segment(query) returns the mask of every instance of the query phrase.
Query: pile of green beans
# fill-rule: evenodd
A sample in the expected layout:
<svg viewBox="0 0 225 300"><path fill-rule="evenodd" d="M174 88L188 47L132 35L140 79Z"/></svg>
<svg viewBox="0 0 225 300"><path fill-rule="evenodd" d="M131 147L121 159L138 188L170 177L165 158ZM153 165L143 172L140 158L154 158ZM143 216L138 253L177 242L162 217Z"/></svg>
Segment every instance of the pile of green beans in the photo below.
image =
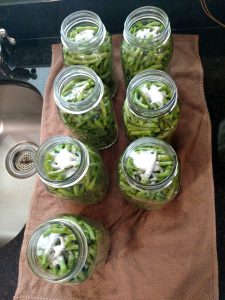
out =
<svg viewBox="0 0 225 300"><path fill-rule="evenodd" d="M121 52L123 69L124 73L125 81L127 85L133 77L143 70L152 69L165 70L168 65L172 55L172 39L171 35L165 42L151 42L154 36L150 34L147 38L142 38L136 37L138 31L140 30L149 29L150 33L153 30L157 29L156 36L164 30L164 26L161 22L157 21L150 21L149 22L143 21L139 21L131 26L130 33L135 36L138 41L138 44L132 45L124 40L122 43Z"/></svg>
<svg viewBox="0 0 225 300"><path fill-rule="evenodd" d="M123 118L126 130L127 135L130 140L134 140L143 137L156 137L166 141L169 141L178 124L180 113L179 105L177 104L170 110L165 113L155 116L148 117L139 115L132 110L128 103L128 99L126 99L124 103L123 110ZM155 104L151 104L151 103L141 89L142 84L134 89L131 95L131 101L133 105L137 107L146 111L151 110L153 111L162 108ZM168 86L164 83L158 82L154 82L146 84L149 89L152 84L161 88L160 89L164 94L163 102L165 106L172 98L171 91Z"/></svg>
<svg viewBox="0 0 225 300"><path fill-rule="evenodd" d="M74 41L76 40L76 36L83 32L87 30L92 31L93 35L97 34L98 28L97 26L92 26L88 25L86 26L76 26L69 30L67 37L70 39L68 40ZM87 38L86 40L88 40Z"/></svg>
<svg viewBox="0 0 225 300"><path fill-rule="evenodd" d="M48 252L46 248L48 248L48 243L45 243L46 249L40 246L36 248L37 261L40 268L46 272L60 277L70 274L73 270L76 265L77 260L79 255L79 243L75 234L65 225L59 224L51 224L47 230L43 232L41 238L50 243L50 238L52 235L54 242ZM77 276L70 280L71 284L73 282L78 283L82 282L90 276L93 270L98 253L97 250L98 243L102 234L97 228L87 223L82 217L68 216L64 216L64 219L67 219L79 225L83 231L86 237L88 246L88 253L87 258L85 264L82 269ZM53 259L54 256L54 247L59 245L63 242L65 248L62 253L56 264Z"/></svg>
<svg viewBox="0 0 225 300"><path fill-rule="evenodd" d="M138 32L143 30L144 29L148 29L148 36L144 38L147 40L150 40L155 36L163 32L164 28L164 24L159 21L148 21L147 23L142 21L139 21L137 22L131 26L130 31L130 33L136 37L138 37L137 34ZM153 34L154 30L156 32Z"/></svg>
<svg viewBox="0 0 225 300"><path fill-rule="evenodd" d="M133 104L142 109L147 110L153 110L158 109L162 107L168 103L171 99L172 98L172 94L171 90L168 85L162 82L152 81L154 82L149 82L143 83L135 88L133 89L131 97ZM163 96L163 105L159 105L156 103L150 101L147 96L143 91L143 88L151 89L152 85L158 88L159 92L161 92Z"/></svg>
<svg viewBox="0 0 225 300"><path fill-rule="evenodd" d="M104 42L100 44L97 48L88 47L88 40L81 41L83 42L85 41L87 45L87 50L71 50L63 45L63 57L65 66L78 65L84 65L94 70L108 88L112 96L114 92L115 87L112 75L112 41L110 36L107 31ZM68 36L69 40L74 41L77 34L83 31L88 30L93 30L95 35L99 27L93 26L88 25L86 26L78 26L74 27L68 32Z"/></svg>
<svg viewBox="0 0 225 300"><path fill-rule="evenodd" d="M174 162L172 158L168 155L163 147L157 146L140 146L133 151L137 152L150 151L156 153L156 164L154 164L158 166L158 169L154 169L149 178L143 179L141 176L143 170L137 168L133 162L133 158L129 156L126 160L124 166L127 173L126 175L121 165L122 162L120 160L119 167L119 186L125 197L128 201L134 204L138 207L144 209L159 209L174 198L177 193L179 189L179 171L173 179L171 183L165 187L158 188L150 190L144 187L157 185L165 180L172 174L174 167ZM143 188L137 187L127 180L129 177L139 183L143 185Z"/></svg>
<svg viewBox="0 0 225 300"><path fill-rule="evenodd" d="M61 95L62 99L68 102L79 102L84 100L90 96L94 90L95 85L94 80L93 81L90 77L89 79L83 78L85 79L79 78L73 78L69 83L64 86L61 92Z"/></svg>
<svg viewBox="0 0 225 300"><path fill-rule="evenodd" d="M37 246L37 250L36 254L38 263L40 268L46 271L47 273L60 276L63 276L71 272L75 265L78 256L79 250L79 245L77 241L76 237L71 230L67 227L63 225L57 224L51 225L42 235L41 238L47 241L50 237L54 237L54 244L52 244L52 248L47 252L45 247ZM52 262L52 254L54 256L53 247L61 244L61 241L63 241L65 245L65 249L63 253L57 264ZM49 242L50 244L50 239Z"/></svg>
<svg viewBox="0 0 225 300"><path fill-rule="evenodd" d="M104 90L104 94L100 102L96 107L92 109L87 112L79 114L73 114L65 112L59 108L59 113L65 125L69 127L73 135L77 138L84 142L93 146L97 149L101 149L106 148L112 145L115 141L117 139L118 131L115 121L114 116L112 104L107 88L105 86ZM69 82L62 91L61 96L63 100L71 88L71 91L79 83L74 83ZM76 98L74 102L79 101ZM93 89L92 85L90 88ZM78 97L81 98L81 96Z"/></svg>
<svg viewBox="0 0 225 300"><path fill-rule="evenodd" d="M57 196L61 198L70 199L80 202L84 204L93 204L101 201L106 194L108 189L108 176L105 169L100 156L95 150L88 146L86 146L89 156L90 161L88 169L84 177L79 181L71 186L67 187L56 188L51 186L47 185L46 186L47 191L52 194ZM54 153L58 153L60 150L65 148L79 158L81 154L78 146L71 144L65 144L63 143L50 150L50 151L45 153L44 162L44 170L46 175L50 180L59 181L65 180L68 176L68 174L75 173L76 169L72 168L64 170L55 170L54 165Z"/></svg>
<svg viewBox="0 0 225 300"><path fill-rule="evenodd" d="M52 149L48 152L45 153L43 164L45 173L47 177L51 180L60 181L66 180L70 176L71 170L75 173L77 168L80 166L80 158L81 154L80 153L80 149L77 145L71 144L66 144L62 143L64 144L59 144ZM74 157L75 158L73 167L65 169L61 169L57 168L54 166L55 162L55 157L53 156L57 154L64 149L65 149L72 153Z"/></svg>

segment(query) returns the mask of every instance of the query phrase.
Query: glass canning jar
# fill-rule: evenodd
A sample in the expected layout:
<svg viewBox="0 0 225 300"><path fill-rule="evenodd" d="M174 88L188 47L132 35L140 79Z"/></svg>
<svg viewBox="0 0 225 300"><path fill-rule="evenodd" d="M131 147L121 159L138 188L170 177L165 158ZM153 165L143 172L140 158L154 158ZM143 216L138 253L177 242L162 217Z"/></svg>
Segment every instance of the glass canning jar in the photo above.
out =
<svg viewBox="0 0 225 300"><path fill-rule="evenodd" d="M122 62L125 81L127 85L133 77L141 71L148 69L154 69L165 70L167 67L171 58L173 49L171 31L170 25L168 17L164 11L156 7L146 6L137 9L130 13L127 18L124 25L123 38L121 48Z"/></svg>
<svg viewBox="0 0 225 300"><path fill-rule="evenodd" d="M162 208L176 196L180 187L180 168L176 153L170 145L156 138L146 138L148 137L138 139L130 144L123 154L120 161L118 169L119 181L119 186L126 199L140 208L148 210L156 210Z"/></svg>
<svg viewBox="0 0 225 300"><path fill-rule="evenodd" d="M65 125L69 127L73 135L80 140L93 146L98 149L102 149L110 147L116 140L118 135L118 131L114 115L112 103L108 90L103 84L101 80L94 71L87 67L83 66L71 66L64 69L59 73L54 82L54 98L57 105L59 113Z"/></svg>
<svg viewBox="0 0 225 300"><path fill-rule="evenodd" d="M127 88L126 97L123 108L123 117L127 135L130 140L134 140L141 137L156 137L168 141L177 127L179 119L180 113L177 88L173 80L169 75L162 71L156 70L147 70L140 73L133 78Z"/></svg>
<svg viewBox="0 0 225 300"><path fill-rule="evenodd" d="M46 140L39 148L35 157L35 164L37 172L47 191L53 195L62 198L75 200L84 204L93 204L101 201L108 191L108 183L109 185L108 175L98 152L90 147L73 138L62 136L58 136Z"/></svg>
<svg viewBox="0 0 225 300"><path fill-rule="evenodd" d="M105 263L108 254L110 241L107 230L103 228L103 226L94 221L82 216L76 215L68 215L64 214L55 217L42 224L34 231L29 240L26 253L28 263L33 273L42 279L54 283L69 284L76 283L74 284L82 283L92 275L95 270Z"/></svg>
<svg viewBox="0 0 225 300"><path fill-rule="evenodd" d="M111 37L106 30L104 25L98 15L91 11L82 10L73 13L66 17L62 23L61 28L61 39L63 47L63 58L65 66L76 65L84 65L93 69L106 85L109 89L111 96L115 93L116 87L113 79L112 62L112 42Z"/></svg>

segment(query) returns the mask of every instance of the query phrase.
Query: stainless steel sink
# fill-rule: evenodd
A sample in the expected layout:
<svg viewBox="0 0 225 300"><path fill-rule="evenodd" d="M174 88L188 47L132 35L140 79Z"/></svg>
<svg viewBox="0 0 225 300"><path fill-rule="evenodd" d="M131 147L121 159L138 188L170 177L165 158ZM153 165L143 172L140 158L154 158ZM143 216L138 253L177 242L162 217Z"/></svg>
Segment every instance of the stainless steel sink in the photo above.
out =
<svg viewBox="0 0 225 300"><path fill-rule="evenodd" d="M30 85L13 81L4 82L0 80L0 247L4 245L15 237L21 230L26 222L32 192L34 187L35 174L28 178L28 175L34 174L34 168L33 159L35 154L35 150L39 144L41 115L42 107L42 97L37 90Z"/></svg>

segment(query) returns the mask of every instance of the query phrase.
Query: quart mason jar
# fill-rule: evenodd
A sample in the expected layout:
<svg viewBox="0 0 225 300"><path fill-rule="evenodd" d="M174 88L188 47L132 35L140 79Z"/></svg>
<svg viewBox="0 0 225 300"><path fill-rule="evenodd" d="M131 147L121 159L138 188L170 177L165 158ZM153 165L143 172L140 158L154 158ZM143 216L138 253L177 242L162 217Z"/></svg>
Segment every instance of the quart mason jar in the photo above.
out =
<svg viewBox="0 0 225 300"><path fill-rule="evenodd" d="M171 30L169 20L165 12L157 7L147 6L137 9L130 13L127 18L124 25L123 38L121 48L122 62L125 81L127 85L133 77L143 70L150 69L166 70L172 55L172 41Z"/></svg>
<svg viewBox="0 0 225 300"><path fill-rule="evenodd" d="M58 136L46 140L39 148L35 157L35 164L37 172L47 191L51 194L60 198L71 199L84 204L92 204L102 201L108 190L108 183L109 185L108 175L98 152L89 146L85 145L79 141L69 137L62 136Z"/></svg>
<svg viewBox="0 0 225 300"><path fill-rule="evenodd" d="M35 230L30 238L27 248L27 260L30 267L34 274L42 279L53 283L70 284L74 283L78 284L83 282L91 276L95 270L105 263L108 254L110 242L108 232L103 227L103 226L85 217L77 215L59 215L42 224Z"/></svg>
<svg viewBox="0 0 225 300"><path fill-rule="evenodd" d="M126 199L141 209L152 210L157 210L163 207L177 195L180 187L180 168L176 153L175 152L172 147L163 141L155 138L146 138L148 137L138 139L130 144L123 154L120 161L118 169L119 179L119 186Z"/></svg>
<svg viewBox="0 0 225 300"><path fill-rule="evenodd" d="M104 83L109 89L111 96L115 93L116 87L113 79L112 62L112 42L111 37L106 30L104 25L98 15L90 11L82 10L84 11L78 11L67 16L62 23L61 28L61 39L63 47L63 58L65 66L76 65L84 65L94 70Z"/></svg>
<svg viewBox="0 0 225 300"><path fill-rule="evenodd" d="M54 82L54 98L57 105L59 113L65 125L69 127L74 137L84 142L93 146L98 149L102 149L110 147L116 140L118 135L118 131L114 115L112 103L108 90L103 84L101 80L94 71L87 67L83 66L71 66L64 69L59 73Z"/></svg>
<svg viewBox="0 0 225 300"><path fill-rule="evenodd" d="M163 71L155 70L147 70L140 73L133 78L127 88L126 97L123 108L123 117L127 135L130 140L134 140L141 137L156 137L168 141L177 127L180 115L180 111L178 101L178 94L176 86L171 77Z"/></svg>

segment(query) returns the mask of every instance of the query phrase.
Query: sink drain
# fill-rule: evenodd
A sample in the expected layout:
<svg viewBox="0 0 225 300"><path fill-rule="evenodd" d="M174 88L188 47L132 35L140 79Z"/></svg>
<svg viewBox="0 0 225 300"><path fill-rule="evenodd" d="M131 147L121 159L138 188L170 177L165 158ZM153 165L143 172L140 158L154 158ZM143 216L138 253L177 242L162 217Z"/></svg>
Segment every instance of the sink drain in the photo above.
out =
<svg viewBox="0 0 225 300"><path fill-rule="evenodd" d="M27 178L31 176L36 172L35 165L35 155L38 148L39 147L35 144L30 142L20 142L13 146L9 151L6 157L5 163L8 173L14 177L19 178Z"/></svg>
<svg viewBox="0 0 225 300"><path fill-rule="evenodd" d="M14 161L14 165L17 170L21 172L28 172L32 169L34 168L34 162L35 154L33 152L25 150L17 154Z"/></svg>

